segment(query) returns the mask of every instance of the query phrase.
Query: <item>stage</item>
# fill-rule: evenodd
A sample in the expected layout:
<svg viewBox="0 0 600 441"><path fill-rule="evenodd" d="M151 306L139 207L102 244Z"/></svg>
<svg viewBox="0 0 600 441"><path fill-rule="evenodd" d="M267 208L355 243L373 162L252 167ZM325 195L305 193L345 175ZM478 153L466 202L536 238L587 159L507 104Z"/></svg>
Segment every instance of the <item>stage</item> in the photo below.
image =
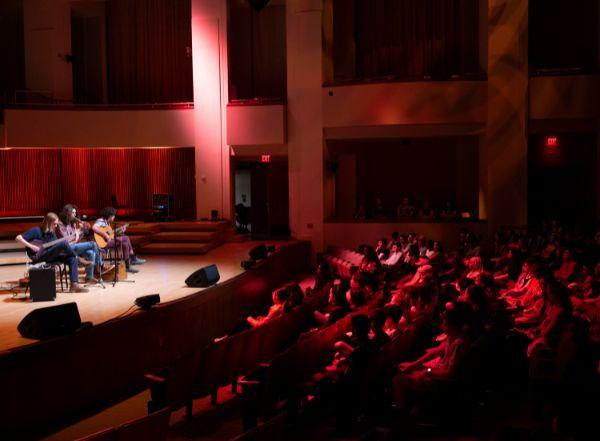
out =
<svg viewBox="0 0 600 441"><path fill-rule="evenodd" d="M111 283L105 283L105 290L100 287L91 287L88 293L75 294L67 293L57 293L57 299L52 302L32 302L28 300L14 299L12 295L6 288L25 275L25 265L0 266L0 348L0 352L37 341L24 338L17 332L17 325L27 313L35 309L75 301L78 307L82 321L90 321L95 325L122 315L130 308L137 297L159 292L162 303L188 296L203 290L203 288L190 288L185 285L184 281L191 273L199 268L213 263L217 264L221 278L220 283L230 279L244 272L240 265L241 261L248 259L248 250L262 242L252 241L239 243L226 243L203 255L144 255L148 263L136 267L140 272L136 274L128 274L128 279L135 283L117 283L114 288ZM284 241L268 243L280 246Z"/></svg>

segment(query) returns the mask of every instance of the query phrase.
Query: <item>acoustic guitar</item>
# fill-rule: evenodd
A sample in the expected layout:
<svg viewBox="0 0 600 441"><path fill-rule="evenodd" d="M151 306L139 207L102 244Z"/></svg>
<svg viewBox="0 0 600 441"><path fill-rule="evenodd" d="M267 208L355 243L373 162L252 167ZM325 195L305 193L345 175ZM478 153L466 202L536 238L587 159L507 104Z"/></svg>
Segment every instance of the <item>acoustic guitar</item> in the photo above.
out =
<svg viewBox="0 0 600 441"><path fill-rule="evenodd" d="M98 229L109 236L110 240L112 240L115 238L115 234L118 235L122 234L123 230L128 227L129 224L124 224L115 230L109 225L105 227L98 227ZM94 239L100 248L103 249L108 246L108 241L100 234L94 231Z"/></svg>
<svg viewBox="0 0 600 441"><path fill-rule="evenodd" d="M44 242L40 240L34 240L29 243L33 244L39 248L37 252L33 251L31 248L26 247L27 254L31 260L35 262L35 261L39 260L43 253L49 248L62 242L69 242L73 237L64 237L48 242Z"/></svg>

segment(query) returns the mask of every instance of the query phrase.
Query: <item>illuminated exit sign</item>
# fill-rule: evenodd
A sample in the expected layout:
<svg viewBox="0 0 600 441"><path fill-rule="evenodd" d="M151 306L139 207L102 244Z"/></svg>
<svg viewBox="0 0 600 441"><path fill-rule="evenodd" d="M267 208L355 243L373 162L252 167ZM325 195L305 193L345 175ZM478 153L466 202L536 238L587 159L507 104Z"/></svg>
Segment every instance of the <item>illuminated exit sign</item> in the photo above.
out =
<svg viewBox="0 0 600 441"><path fill-rule="evenodd" d="M547 136L546 139L546 144L545 142L546 147L556 147L559 145L559 141L557 136Z"/></svg>
<svg viewBox="0 0 600 441"><path fill-rule="evenodd" d="M264 163L269 163L271 161L271 157L270 154L263 154L261 157L261 162Z"/></svg>

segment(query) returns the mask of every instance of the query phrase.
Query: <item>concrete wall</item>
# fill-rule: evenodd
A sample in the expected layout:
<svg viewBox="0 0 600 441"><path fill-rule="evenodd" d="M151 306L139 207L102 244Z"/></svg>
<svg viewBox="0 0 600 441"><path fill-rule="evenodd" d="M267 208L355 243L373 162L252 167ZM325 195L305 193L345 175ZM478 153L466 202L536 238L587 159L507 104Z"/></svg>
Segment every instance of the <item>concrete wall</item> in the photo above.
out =
<svg viewBox="0 0 600 441"><path fill-rule="evenodd" d="M588 118L600 118L600 75L574 75L572 76L559 76L535 77L530 79L530 108L529 115L530 119L554 119L563 118L567 119Z"/></svg>
<svg viewBox="0 0 600 441"><path fill-rule="evenodd" d="M144 110L81 110L76 108L69 110L6 109L5 114L6 146L11 147L136 147L159 146L193 146L195 141L194 116L194 109Z"/></svg>
<svg viewBox="0 0 600 441"><path fill-rule="evenodd" d="M285 105L227 105L227 144L232 145L267 145L284 144L286 141L286 121L287 115Z"/></svg>

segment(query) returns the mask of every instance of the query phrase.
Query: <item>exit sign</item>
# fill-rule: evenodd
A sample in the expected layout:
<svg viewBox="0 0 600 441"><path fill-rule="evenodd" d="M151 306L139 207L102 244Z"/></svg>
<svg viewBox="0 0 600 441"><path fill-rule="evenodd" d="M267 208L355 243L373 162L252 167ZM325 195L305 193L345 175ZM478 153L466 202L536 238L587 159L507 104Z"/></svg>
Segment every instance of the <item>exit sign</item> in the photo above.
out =
<svg viewBox="0 0 600 441"><path fill-rule="evenodd" d="M559 141L557 136L547 136L546 139L546 144L545 142L546 147L556 147L559 145Z"/></svg>
<svg viewBox="0 0 600 441"><path fill-rule="evenodd" d="M271 157L270 154L263 154L261 157L261 162L265 163L269 163L271 161Z"/></svg>

